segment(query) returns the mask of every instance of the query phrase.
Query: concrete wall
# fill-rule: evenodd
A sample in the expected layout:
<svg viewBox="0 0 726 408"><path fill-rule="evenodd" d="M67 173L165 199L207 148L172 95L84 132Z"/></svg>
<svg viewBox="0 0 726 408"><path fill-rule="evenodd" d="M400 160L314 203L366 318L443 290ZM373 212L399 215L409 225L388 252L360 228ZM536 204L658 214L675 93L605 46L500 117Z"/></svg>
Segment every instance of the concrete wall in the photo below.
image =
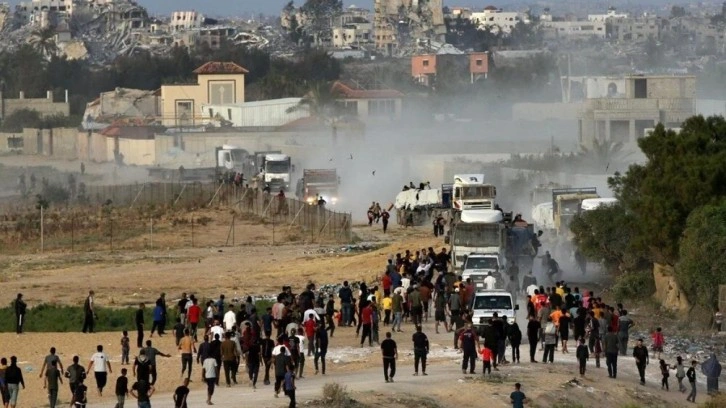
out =
<svg viewBox="0 0 726 408"><path fill-rule="evenodd" d="M124 164L128 165L149 166L153 166L155 163L155 140L119 139L119 151L124 157ZM113 159L113 143L107 144L112 147L110 159Z"/></svg>
<svg viewBox="0 0 726 408"><path fill-rule="evenodd" d="M16 111L24 109L35 110L43 117L57 115L69 116L70 112L70 107L69 103L63 102L53 102L52 98L30 98L8 99L2 99L3 97L2 93L0 93L0 103L5 105L3 109L0 105L0 118L3 118L3 111L5 116L10 115Z"/></svg>

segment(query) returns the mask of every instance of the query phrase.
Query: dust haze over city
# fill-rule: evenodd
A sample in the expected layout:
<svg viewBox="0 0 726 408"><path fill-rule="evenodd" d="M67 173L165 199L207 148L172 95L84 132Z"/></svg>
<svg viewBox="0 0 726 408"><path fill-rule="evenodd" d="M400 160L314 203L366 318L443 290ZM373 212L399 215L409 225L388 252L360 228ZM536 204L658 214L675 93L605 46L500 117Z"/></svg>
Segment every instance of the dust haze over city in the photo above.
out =
<svg viewBox="0 0 726 408"><path fill-rule="evenodd" d="M367 390L379 387L381 353L342 325L331 340L331 378L310 374L298 383L302 398L318 403L324 384L332 380L351 387L339 393L367 406L471 407L471 383L491 406L508 406L513 381L520 381L537 406L604 406L640 406L644 395L664 407L682 407L682 394L653 388L661 373L649 372L645 395L635 366L627 360L617 379L589 366L587 374L574 375L575 353L559 353L544 377L535 364L507 365L482 381L457 367L462 356L453 348L448 324L463 331L467 317L483 346L490 349L494 322L517 323L532 348L551 339L543 331L552 315L543 313L577 287L580 301L563 308L573 315L589 315L582 297L591 290L604 299L597 310L623 301L638 325L625 337L626 349L660 325L667 331L666 359L702 360L713 350L723 359L726 342L716 329L716 282L726 284L692 237L706 237L708 251L719 254L726 242L699 229L699 222L718 219L721 170L703 146L705 133L713 132L713 146L723 137L719 118L726 113L726 3L649 0L634 2L435 0L177 0L0 0L0 267L0 293L21 294L37 310L78 306L88 290L95 290L103 312L98 343L118 344L117 331L135 328L139 301L152 306L159 293L167 293L172 318L176 317L179 294L196 292L201 304L225 293L232 304L249 294L260 309L277 300L281 281L300 294L312 283L336 304L342 281L385 286L385 271L406 272L405 304L425 287L445 304L431 303L432 319L417 322L413 305L401 333L381 325L381 340L390 329L400 348L406 376L374 396ZM415 354L409 337L418 326L431 338L430 376L409 377ZM166 408L178 380L177 354L161 361L160 407ZM271 389L249 394L236 384L215 394L215 405L229 407L241 391L250 403L271 404ZM63 333L64 361L95 346L97 337ZM43 340L16 345L25 369L48 348ZM431 247L437 253L414 260L388 260L399 254ZM514 351L510 337L494 343L498 360ZM191 385L193 406L210 400L200 383ZM46 393L27 394L29 407L46 404ZM31 326L34 332L71 331L52 324ZM175 350L170 338L153 337L160 350ZM682 174L653 165L670 161L684 167ZM587 332L592 357L601 333ZM699 403L709 389L698 371ZM531 314L543 327L524 334ZM6 336L0 317L0 343L17 340ZM621 306L611 314L628 324ZM18 297L7 316L18 315ZM570 349L580 335L573 326ZM93 401L111 404L111 395Z"/></svg>

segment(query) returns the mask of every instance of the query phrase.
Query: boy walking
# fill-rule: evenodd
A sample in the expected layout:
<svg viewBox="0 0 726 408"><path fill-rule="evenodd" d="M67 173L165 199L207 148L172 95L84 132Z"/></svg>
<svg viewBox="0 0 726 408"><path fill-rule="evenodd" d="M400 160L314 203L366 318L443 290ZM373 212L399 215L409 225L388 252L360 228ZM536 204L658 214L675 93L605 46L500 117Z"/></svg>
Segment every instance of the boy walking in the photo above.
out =
<svg viewBox="0 0 726 408"><path fill-rule="evenodd" d="M129 363L130 344L130 340L128 336L128 332L124 329L122 337L120 341L121 349L121 365L128 365Z"/></svg>
<svg viewBox="0 0 726 408"><path fill-rule="evenodd" d="M289 408L296 408L295 392L296 388L295 383L294 367L288 364L288 370L285 375L284 384L284 391L286 395L290 398Z"/></svg>
<svg viewBox="0 0 726 408"><path fill-rule="evenodd" d="M121 371L121 375L117 378L115 388L115 394L117 398L117 403L114 408L124 408L125 399L128 394L128 386L127 369L124 367Z"/></svg>
<svg viewBox="0 0 726 408"><path fill-rule="evenodd" d="M525 394L521 390L521 383L515 383L515 391L510 394L510 400L512 404L512 408L524 408L524 404L529 402Z"/></svg>
<svg viewBox="0 0 726 408"><path fill-rule="evenodd" d="M585 375L586 367L586 363L589 358L589 349L585 342L584 338L579 338L579 344L576 350L576 356L578 360L579 364L579 371L581 377Z"/></svg>
<svg viewBox="0 0 726 408"><path fill-rule="evenodd" d="M691 361L691 367L687 370L686 375L689 381L691 387L691 391L686 400L695 403L696 393L696 372L695 368L697 364L697 361Z"/></svg>

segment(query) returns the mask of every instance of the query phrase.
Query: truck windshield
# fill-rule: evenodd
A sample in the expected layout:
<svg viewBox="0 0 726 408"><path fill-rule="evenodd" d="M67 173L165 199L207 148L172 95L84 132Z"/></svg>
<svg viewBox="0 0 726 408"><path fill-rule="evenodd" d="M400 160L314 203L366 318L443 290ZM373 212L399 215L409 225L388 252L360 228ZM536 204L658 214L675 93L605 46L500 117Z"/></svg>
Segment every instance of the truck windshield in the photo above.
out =
<svg viewBox="0 0 726 408"><path fill-rule="evenodd" d="M579 213L580 205L580 201L578 200L569 200L567 201L562 201L561 204L561 214L566 215L572 215L577 214Z"/></svg>
<svg viewBox="0 0 726 408"><path fill-rule="evenodd" d="M236 163L240 163L240 164L247 158L248 154L246 150L242 149L233 149L230 151L231 155L231 159Z"/></svg>
<svg viewBox="0 0 726 408"><path fill-rule="evenodd" d="M501 241L498 224L476 224L458 223L455 228L454 233L454 245L458 246L475 247L496 247L500 245Z"/></svg>
<svg viewBox="0 0 726 408"><path fill-rule="evenodd" d="M511 310L512 306L511 297L503 295L481 295L476 297L475 302L473 309L475 310L480 309L490 309L507 310Z"/></svg>
<svg viewBox="0 0 726 408"><path fill-rule="evenodd" d="M475 258L468 258L464 266L464 269L498 269L498 262L496 258L492 257L488 257L484 258L477 257Z"/></svg>
<svg viewBox="0 0 726 408"><path fill-rule="evenodd" d="M464 199L491 198L493 198L493 186L479 186L477 187L461 187L461 197Z"/></svg>
<svg viewBox="0 0 726 408"><path fill-rule="evenodd" d="M286 161L268 161L266 164L266 172L275 174L280 173L289 173L290 164Z"/></svg>

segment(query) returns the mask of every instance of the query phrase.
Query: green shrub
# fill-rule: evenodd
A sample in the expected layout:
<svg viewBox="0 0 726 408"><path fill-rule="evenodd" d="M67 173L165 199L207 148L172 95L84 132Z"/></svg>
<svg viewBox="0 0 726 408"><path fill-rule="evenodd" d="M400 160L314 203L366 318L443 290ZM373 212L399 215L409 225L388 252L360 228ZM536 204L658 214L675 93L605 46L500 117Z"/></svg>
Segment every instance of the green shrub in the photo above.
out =
<svg viewBox="0 0 726 408"><path fill-rule="evenodd" d="M649 271L639 271L635 272L628 272L623 274L616 278L615 284L612 287L612 291L613 295L617 301L636 299L641 299L649 297L655 293L655 284L652 273Z"/></svg>

